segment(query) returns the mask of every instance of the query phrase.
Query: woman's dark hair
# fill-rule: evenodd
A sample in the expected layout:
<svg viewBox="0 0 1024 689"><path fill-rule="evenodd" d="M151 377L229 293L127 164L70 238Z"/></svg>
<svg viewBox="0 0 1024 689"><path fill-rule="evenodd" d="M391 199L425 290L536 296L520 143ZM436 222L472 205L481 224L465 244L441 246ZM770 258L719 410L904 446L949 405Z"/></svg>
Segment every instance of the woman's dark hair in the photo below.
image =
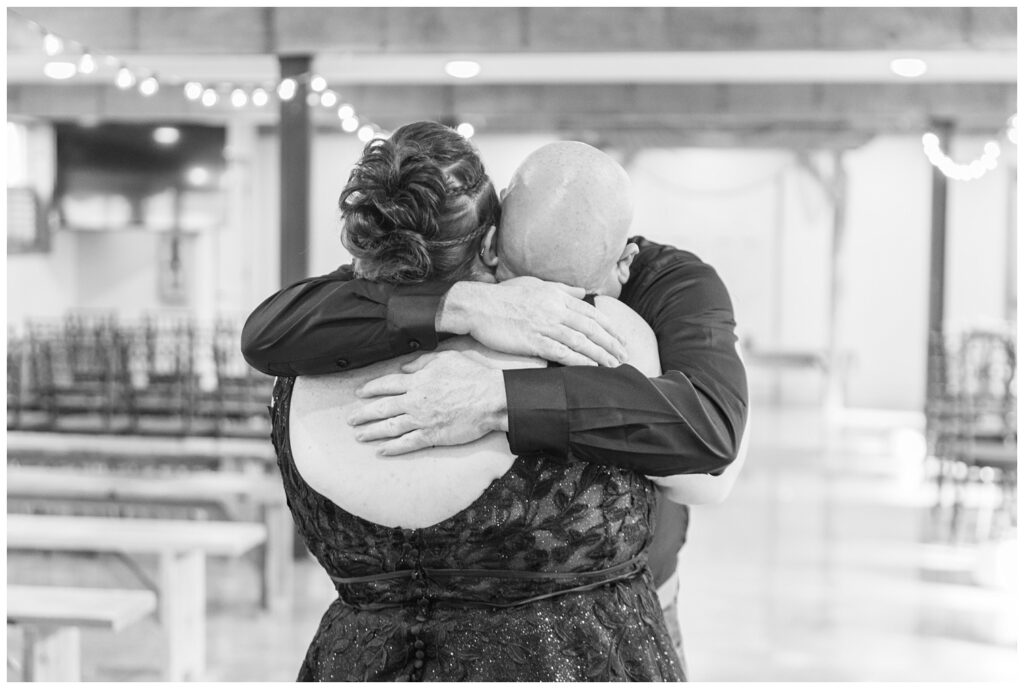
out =
<svg viewBox="0 0 1024 689"><path fill-rule="evenodd" d="M478 240L490 226L499 225L501 204L476 150L469 141L449 127L433 122L417 122L400 127L386 140L373 140L367 144L339 199L343 222L342 243L356 259L356 272L359 277L387 283L413 283L428 280L460 280L470 275Z"/></svg>

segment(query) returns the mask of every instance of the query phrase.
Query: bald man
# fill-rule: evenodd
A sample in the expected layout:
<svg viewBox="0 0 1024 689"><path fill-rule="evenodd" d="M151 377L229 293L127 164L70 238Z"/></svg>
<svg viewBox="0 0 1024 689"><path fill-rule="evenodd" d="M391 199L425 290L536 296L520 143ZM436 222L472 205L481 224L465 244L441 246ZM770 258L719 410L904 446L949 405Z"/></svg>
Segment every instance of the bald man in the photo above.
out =
<svg viewBox="0 0 1024 689"><path fill-rule="evenodd" d="M467 334L494 349L564 363L564 368L507 370L499 378L482 370L478 362L449 357L431 362L411 376L406 401L413 401L415 389L444 389L429 398L429 408L409 411L424 423L383 444L387 451L399 455L431 444L439 446L466 442L500 429L507 432L510 451L516 455L537 453L634 469L649 476L701 475L692 478L714 480L739 456L748 408L745 370L737 352L731 299L714 270L690 253L635 237L621 247L638 246L619 297L653 328L663 374L651 376L631 366L617 366L623 353L596 308L574 302L587 291L531 277L510 279L493 284L479 282L437 283L397 287L354 280L350 267L288 286L264 301L248 318L242 336L243 354L252 366L270 375L301 375L345 370L417 351L434 349L448 335ZM651 556L655 581L671 588L675 554L685 540L687 511L681 507L672 518L663 518ZM545 257L553 263L573 264L574 243L551 249ZM484 261L500 260L503 244L485 248ZM538 191L538 177L521 174L510 188L521 182ZM503 246L509 265L517 263L515 246ZM561 226L544 223L550 232L561 232ZM556 186L550 189L554 199L563 191ZM510 190L505 203L516 200Z"/></svg>

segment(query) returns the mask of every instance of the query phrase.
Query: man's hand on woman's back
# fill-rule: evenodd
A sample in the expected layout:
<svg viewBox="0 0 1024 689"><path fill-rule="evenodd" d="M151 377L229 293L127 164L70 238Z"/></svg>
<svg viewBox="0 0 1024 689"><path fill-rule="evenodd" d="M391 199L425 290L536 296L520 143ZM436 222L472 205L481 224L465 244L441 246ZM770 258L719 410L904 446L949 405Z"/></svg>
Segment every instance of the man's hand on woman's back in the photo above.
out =
<svg viewBox="0 0 1024 689"><path fill-rule="evenodd" d="M531 277L519 277L496 284L477 282L458 282L443 297L435 322L437 331L469 336L491 349L506 353L537 357L564 365L590 365L617 366L628 357L622 337L616 332L610 320L593 306L583 301L585 290Z"/></svg>

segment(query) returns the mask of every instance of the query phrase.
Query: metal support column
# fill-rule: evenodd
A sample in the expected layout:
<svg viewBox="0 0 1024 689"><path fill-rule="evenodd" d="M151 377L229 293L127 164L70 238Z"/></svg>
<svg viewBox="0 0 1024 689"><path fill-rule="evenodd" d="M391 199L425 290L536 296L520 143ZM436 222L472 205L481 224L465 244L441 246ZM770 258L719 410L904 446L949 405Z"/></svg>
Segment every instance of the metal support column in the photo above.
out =
<svg viewBox="0 0 1024 689"><path fill-rule="evenodd" d="M280 278L282 286L293 283L308 276L308 264L310 209L311 122L309 105L307 101L308 77L311 66L311 56L280 56L279 61L281 78L296 78L295 96L290 99L280 101L279 141L280 145Z"/></svg>

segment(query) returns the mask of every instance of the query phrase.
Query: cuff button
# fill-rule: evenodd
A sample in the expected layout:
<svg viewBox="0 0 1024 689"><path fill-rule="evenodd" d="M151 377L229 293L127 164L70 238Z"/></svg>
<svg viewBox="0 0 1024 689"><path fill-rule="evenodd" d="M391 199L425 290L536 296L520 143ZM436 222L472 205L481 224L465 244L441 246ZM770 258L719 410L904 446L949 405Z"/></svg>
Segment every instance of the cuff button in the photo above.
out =
<svg viewBox="0 0 1024 689"><path fill-rule="evenodd" d="M421 345L419 341L415 339L410 339L407 344L410 349L414 351L420 349Z"/></svg>
<svg viewBox="0 0 1024 689"><path fill-rule="evenodd" d="M349 363L348 359L341 358L337 360L336 359L335 364L340 368L344 368L348 367Z"/></svg>

